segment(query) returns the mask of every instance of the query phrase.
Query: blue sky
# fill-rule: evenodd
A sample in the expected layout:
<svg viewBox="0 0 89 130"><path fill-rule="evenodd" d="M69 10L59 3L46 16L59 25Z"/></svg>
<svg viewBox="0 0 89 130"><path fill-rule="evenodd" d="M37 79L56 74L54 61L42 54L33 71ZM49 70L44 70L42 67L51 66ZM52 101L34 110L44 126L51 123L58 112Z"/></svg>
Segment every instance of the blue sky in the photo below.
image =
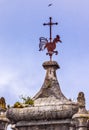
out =
<svg viewBox="0 0 89 130"><path fill-rule="evenodd" d="M56 26L53 26L53 38L58 34L61 36L62 44L57 44L57 50L59 51L59 55L53 56L53 60L55 60L60 64L61 69L57 71L57 74L61 89L66 97L73 99L75 102L79 91L83 91L85 93L87 109L89 109L89 93L88 95L89 89L89 0L44 0L46 1L38 0L7 0L0 0L0 96L5 96L7 104L13 104L19 100L19 95L30 96L34 96L38 92L41 87L44 80L45 75L45 71L42 67L42 62L49 60L49 57L45 55L46 51L42 52L39 52L39 37L43 36L49 38L49 28L42 25L44 22L48 22L50 15L53 19L53 22L57 22L60 23ZM53 3L52 7L48 7L49 3Z"/></svg>

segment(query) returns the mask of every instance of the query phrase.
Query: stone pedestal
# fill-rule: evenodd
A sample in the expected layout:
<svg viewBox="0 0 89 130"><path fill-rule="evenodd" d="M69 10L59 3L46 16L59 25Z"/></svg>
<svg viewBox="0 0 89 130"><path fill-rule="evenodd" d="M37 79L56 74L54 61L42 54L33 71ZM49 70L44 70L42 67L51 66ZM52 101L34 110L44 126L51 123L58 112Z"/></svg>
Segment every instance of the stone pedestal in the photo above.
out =
<svg viewBox="0 0 89 130"><path fill-rule="evenodd" d="M44 122L40 121L29 122L27 121L22 121L16 124L16 127L20 130L28 130L26 129L31 130L69 130L69 128L70 120L65 120L67 121L63 120L59 120L61 121L42 121Z"/></svg>

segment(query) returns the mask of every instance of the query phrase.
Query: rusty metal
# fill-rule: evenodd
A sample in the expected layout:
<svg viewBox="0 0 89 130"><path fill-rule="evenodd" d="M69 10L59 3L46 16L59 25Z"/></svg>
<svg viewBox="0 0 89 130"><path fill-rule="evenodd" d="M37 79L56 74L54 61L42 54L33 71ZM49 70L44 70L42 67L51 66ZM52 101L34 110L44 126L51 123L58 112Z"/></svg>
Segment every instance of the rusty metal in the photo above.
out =
<svg viewBox="0 0 89 130"><path fill-rule="evenodd" d="M52 17L48 18L51 20L47 23L42 24L45 25L43 26L48 25L50 28L50 35L49 39L50 41L47 40L47 38L41 37L40 37L39 41L40 39L39 47L39 51L41 51L45 49L46 47L48 52L46 54L50 56L50 62L52 60L52 56L55 52L56 56L58 53L58 51L54 51L56 47L56 43L61 42L59 43L63 42L60 40L60 36L58 35L55 36L57 37L52 40L52 27L53 25L57 25L58 23L57 22L55 23L52 22Z"/></svg>

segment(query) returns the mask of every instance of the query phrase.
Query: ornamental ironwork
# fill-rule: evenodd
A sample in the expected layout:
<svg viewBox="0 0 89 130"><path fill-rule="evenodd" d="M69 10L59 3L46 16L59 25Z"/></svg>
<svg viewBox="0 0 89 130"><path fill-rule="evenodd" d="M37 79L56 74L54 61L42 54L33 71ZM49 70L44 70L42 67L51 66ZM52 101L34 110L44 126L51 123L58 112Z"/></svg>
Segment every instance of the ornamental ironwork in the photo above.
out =
<svg viewBox="0 0 89 130"><path fill-rule="evenodd" d="M42 50L47 49L47 51L46 55L49 55L50 57L50 61L52 61L52 56L55 52L56 56L58 53L59 52L54 49L56 49L56 45L59 41L61 44L62 40L61 42L60 37L61 36L57 35L56 36L53 40L52 37L52 26L54 25L58 25L57 21L56 23L53 23L52 21L52 17L49 18L50 21L47 23L42 24L45 26L48 25L49 27L50 33L49 42L48 39L44 37L40 37L39 40L40 41L39 46L39 51L44 51Z"/></svg>

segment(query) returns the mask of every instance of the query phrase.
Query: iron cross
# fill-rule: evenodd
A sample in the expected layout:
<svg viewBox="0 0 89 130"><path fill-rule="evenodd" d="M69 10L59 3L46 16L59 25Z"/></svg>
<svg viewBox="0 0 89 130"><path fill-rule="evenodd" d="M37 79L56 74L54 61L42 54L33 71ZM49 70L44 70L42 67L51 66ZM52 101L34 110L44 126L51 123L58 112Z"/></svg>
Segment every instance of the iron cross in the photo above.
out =
<svg viewBox="0 0 89 130"><path fill-rule="evenodd" d="M49 17L50 21L49 23L45 23L42 25L46 26L44 25L49 25L50 29L50 38L49 38L51 43L52 39L52 25L57 25L58 23L57 22L55 23L52 22L52 17Z"/></svg>

